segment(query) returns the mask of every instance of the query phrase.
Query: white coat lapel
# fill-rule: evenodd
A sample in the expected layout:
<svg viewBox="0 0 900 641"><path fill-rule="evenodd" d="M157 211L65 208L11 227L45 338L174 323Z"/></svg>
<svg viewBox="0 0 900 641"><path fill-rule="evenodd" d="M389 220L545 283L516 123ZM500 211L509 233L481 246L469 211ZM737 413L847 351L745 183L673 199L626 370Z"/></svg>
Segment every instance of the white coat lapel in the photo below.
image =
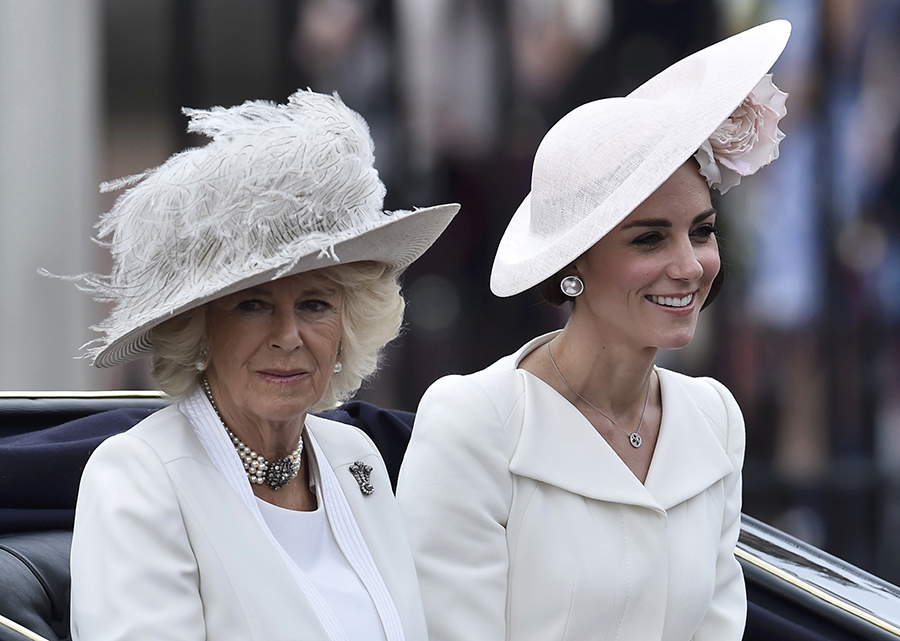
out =
<svg viewBox="0 0 900 641"><path fill-rule="evenodd" d="M524 370L516 370L524 378L525 400L521 435L508 468L515 474L553 485L570 492L593 499L641 506L661 511L661 506L581 413L551 386Z"/></svg>
<svg viewBox="0 0 900 641"><path fill-rule="evenodd" d="M383 496L365 497L347 467L357 459L364 460L374 452L364 450L352 451L331 441L332 433L342 426L336 425L329 428L327 420L313 416L307 416L307 432L309 439L315 446L323 497L329 521L339 546L370 594L383 624L387 641L404 641L405 633L401 617L385 578L380 571L372 550L365 540L375 538L370 526L381 515L367 511L364 501L381 502ZM378 461L373 461L374 485L393 500L390 482ZM382 558L383 567L391 567L390 560ZM338 477L337 470L349 472ZM327 446L319 445L319 439Z"/></svg>
<svg viewBox="0 0 900 641"><path fill-rule="evenodd" d="M668 509L695 496L732 472L733 467L726 454L727 418L722 400L710 386L699 381L690 381L698 387L691 395L686 388L684 377L668 370L657 368L660 381L663 411L660 433L645 485L663 509ZM712 421L708 415L721 416L721 421Z"/></svg>

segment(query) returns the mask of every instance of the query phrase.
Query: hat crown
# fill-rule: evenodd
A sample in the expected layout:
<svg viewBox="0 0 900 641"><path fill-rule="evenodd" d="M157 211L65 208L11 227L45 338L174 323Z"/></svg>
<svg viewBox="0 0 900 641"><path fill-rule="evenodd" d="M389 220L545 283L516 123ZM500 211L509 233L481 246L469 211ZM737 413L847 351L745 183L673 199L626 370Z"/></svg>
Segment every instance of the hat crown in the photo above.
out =
<svg viewBox="0 0 900 641"><path fill-rule="evenodd" d="M652 101L629 98L612 98L586 104L570 112L550 129L536 152L532 175L531 232L540 236L553 238L575 227L606 202L627 178L635 172L665 136L674 115L661 104Z"/></svg>
<svg viewBox="0 0 900 641"><path fill-rule="evenodd" d="M318 239L324 248L339 232L369 226L386 215L381 211L385 190L374 167L373 143L364 120L334 97L298 91L285 106L253 101L230 109L215 108L207 111L185 110L191 119L188 129L214 138L205 146L178 153L161 166L138 177L139 183L126 192L99 224L99 236L110 236L110 249L115 260L110 282L122 292L154 283L162 297L194 296L184 274L193 274L198 281L247 269L296 254L297 243Z"/></svg>

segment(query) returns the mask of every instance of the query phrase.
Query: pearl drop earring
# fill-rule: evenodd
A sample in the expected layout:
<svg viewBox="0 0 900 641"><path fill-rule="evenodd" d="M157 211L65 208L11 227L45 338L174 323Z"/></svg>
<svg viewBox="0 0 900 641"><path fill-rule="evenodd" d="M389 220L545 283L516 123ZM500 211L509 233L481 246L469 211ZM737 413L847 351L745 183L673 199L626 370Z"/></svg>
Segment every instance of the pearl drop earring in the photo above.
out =
<svg viewBox="0 0 900 641"><path fill-rule="evenodd" d="M338 374L342 369L342 364L337 359L339 359L342 353L342 340L340 340L337 352L335 365L334 364L333 373Z"/></svg>
<svg viewBox="0 0 900 641"><path fill-rule="evenodd" d="M577 297L583 293L584 289L584 282L576 275L569 275L562 279L560 283L560 289L566 296L573 297Z"/></svg>
<svg viewBox="0 0 900 641"><path fill-rule="evenodd" d="M201 351L198 359L195 364L196 371L202 372L206 370L208 366L208 361L209 351L208 347L204 347Z"/></svg>

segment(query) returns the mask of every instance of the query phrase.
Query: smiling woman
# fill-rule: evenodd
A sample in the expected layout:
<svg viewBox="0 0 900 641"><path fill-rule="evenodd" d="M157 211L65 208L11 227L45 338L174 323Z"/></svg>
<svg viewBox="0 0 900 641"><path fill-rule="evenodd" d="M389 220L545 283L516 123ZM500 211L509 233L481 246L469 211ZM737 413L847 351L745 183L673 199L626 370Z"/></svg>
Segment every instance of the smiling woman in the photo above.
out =
<svg viewBox="0 0 900 641"><path fill-rule="evenodd" d="M654 366L658 350L684 348L693 339L699 314L713 290L721 267L709 187L724 191L777 156L777 119L784 115L784 96L766 75L786 44L790 26L782 20L752 29L679 61L625 97L589 102L563 117L544 137L533 160L532 189L511 220L498 249L490 281L493 293L506 297L540 284L551 302L572 304L564 329L537 338L479 373L441 378L423 396L399 479L398 496L412 544L432 641L452 640L645 639L672 641L738 641L744 631L746 592L734 548L739 533L744 432L742 414L730 392L713 379L695 379Z"/></svg>
<svg viewBox="0 0 900 641"><path fill-rule="evenodd" d="M635 348L679 349L686 346L693 337L699 312L719 271L720 261L715 232L715 213L711 205L708 187L699 173L697 164L692 160L685 163L654 192L610 232L562 271L566 274L579 277L585 284L583 294L573 301L573 309L569 326L573 335L585 332L594 332L594 323L602 323L604 330L598 338L605 344L613 343L630 344Z"/></svg>
<svg viewBox="0 0 900 641"><path fill-rule="evenodd" d="M310 414L347 400L376 369L381 348L399 332L404 306L398 279L403 270L430 246L458 211L454 204L406 212L382 212L384 189L373 166L372 142L365 122L335 97L299 90L284 106L252 101L231 109L189 110L190 129L213 137L209 145L177 154L161 166L106 187L131 186L99 224L101 236L109 236L114 265L110 276L83 276L83 288L116 305L98 329L105 335L86 347L96 366L108 366L151 355L157 383L178 401L99 446L86 465L79 490L72 546L72 631L74 640L358 638L395 641L427 638L424 617L411 555L383 461L371 441L360 431Z"/></svg>

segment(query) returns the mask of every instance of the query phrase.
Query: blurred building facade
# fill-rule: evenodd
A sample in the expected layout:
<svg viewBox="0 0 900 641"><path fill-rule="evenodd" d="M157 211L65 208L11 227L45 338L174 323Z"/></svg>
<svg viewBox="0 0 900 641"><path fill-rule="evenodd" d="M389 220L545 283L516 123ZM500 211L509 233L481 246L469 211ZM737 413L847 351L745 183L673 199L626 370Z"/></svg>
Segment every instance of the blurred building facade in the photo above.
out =
<svg viewBox="0 0 900 641"><path fill-rule="evenodd" d="M748 432L744 510L895 582L900 582L900 555L892 544L900 517L900 2L885 0L77 0L64 16L61 2L0 0L0 213L5 301L0 316L4 363L0 389L152 387L145 363L94 374L72 357L105 309L80 300L69 284L37 278L37 266L63 274L104 269L105 256L87 240L96 216L110 207L114 196L92 196L95 184L159 164L174 151L204 142L187 136L180 106L205 107L262 98L281 101L298 86L337 93L370 122L389 209L459 201L462 211L443 237L404 277L408 306L406 332L387 350L385 367L360 395L383 405L413 410L425 387L445 373L474 371L511 352L533 336L560 327L566 311L546 306L534 292L499 300L487 288L493 253L508 220L529 190L531 159L543 133L566 111L589 100L624 94L677 59L732 33L779 16L794 24L792 39L774 71L777 84L791 94L780 159L719 200L728 281L722 295L704 315L694 345L680 352L661 354L660 364L692 374L716 376L731 388L744 410ZM40 100L72 102L55 116L81 119L61 129L83 128L81 146L56 146L66 161L51 174L67 188L54 202L39 188L23 189L24 177L46 176L46 155L28 156L21 149L41 141L62 142L63 136L44 137L46 115L29 109L22 90L42 76L54 31L44 37L45 51L26 68L26 49L13 39L23 18L12 6L32 6L30 20L79 22L81 45L65 52L67 63L78 67L64 89L48 83ZM22 230L23 211L42 221L39 231Z"/></svg>

